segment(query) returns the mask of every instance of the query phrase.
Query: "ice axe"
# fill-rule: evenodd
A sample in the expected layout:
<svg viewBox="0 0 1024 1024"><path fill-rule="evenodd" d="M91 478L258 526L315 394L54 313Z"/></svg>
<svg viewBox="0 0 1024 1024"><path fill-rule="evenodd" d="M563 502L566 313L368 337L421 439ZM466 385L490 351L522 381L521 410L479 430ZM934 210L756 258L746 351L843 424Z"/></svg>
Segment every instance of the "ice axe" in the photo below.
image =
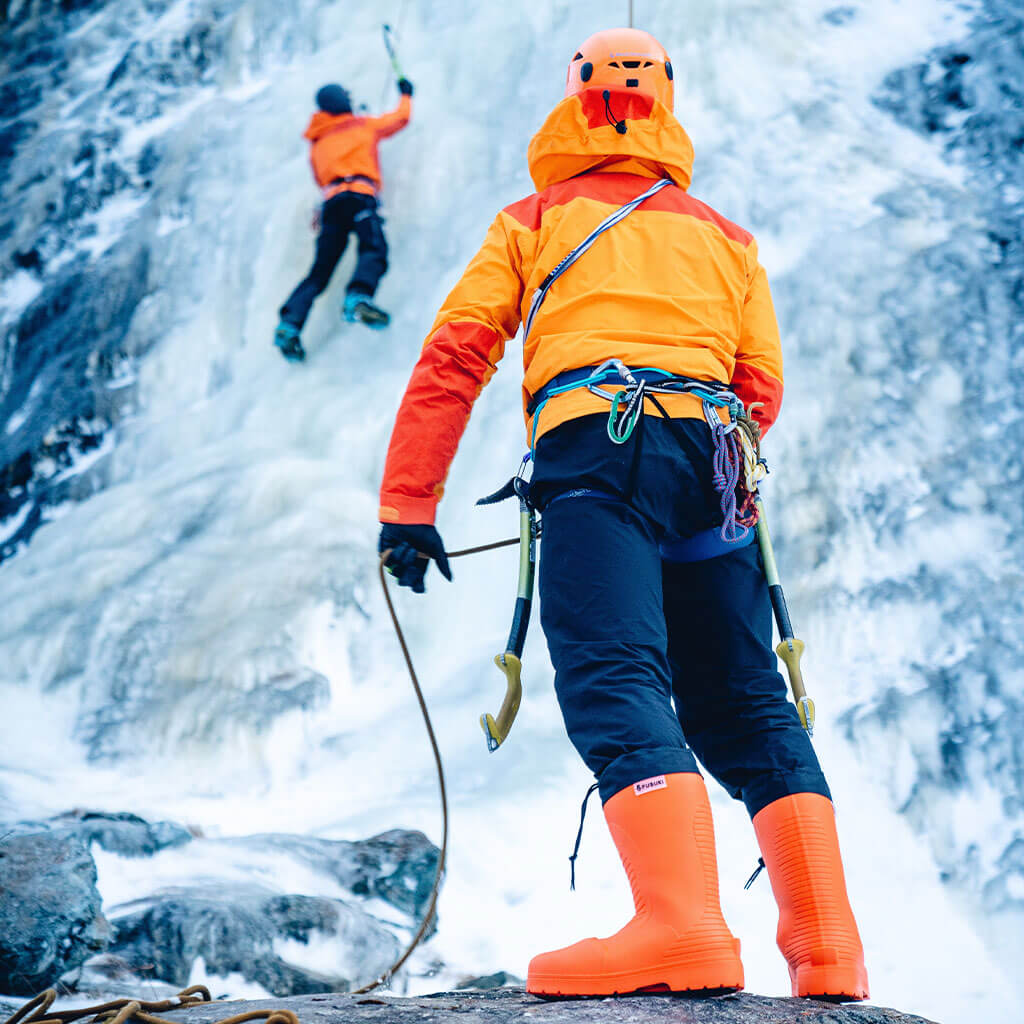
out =
<svg viewBox="0 0 1024 1024"><path fill-rule="evenodd" d="M536 542L539 531L535 512L526 497L527 482L521 477L516 477L498 491L478 501L478 505L493 504L514 496L518 497L520 509L520 554L518 587L512 625L505 651L496 655L494 661L506 678L506 692L497 716L485 713L479 717L489 752L495 752L508 736L520 706L522 695L521 673L523 652L531 613L534 589L536 562Z"/></svg>
<svg viewBox="0 0 1024 1024"><path fill-rule="evenodd" d="M772 606L781 641L775 649L778 656L785 664L801 723L809 736L813 736L815 713L814 703L807 695L801 674L800 660L805 648L804 643L795 637L782 587L780 583L775 557L762 499L758 494L754 499L758 514L756 531L765 571Z"/></svg>
<svg viewBox="0 0 1024 1024"><path fill-rule="evenodd" d="M382 25L382 31L384 44L389 56L391 64L397 79L401 79L405 77L399 64L394 44L393 33L390 25L386 23Z"/></svg>

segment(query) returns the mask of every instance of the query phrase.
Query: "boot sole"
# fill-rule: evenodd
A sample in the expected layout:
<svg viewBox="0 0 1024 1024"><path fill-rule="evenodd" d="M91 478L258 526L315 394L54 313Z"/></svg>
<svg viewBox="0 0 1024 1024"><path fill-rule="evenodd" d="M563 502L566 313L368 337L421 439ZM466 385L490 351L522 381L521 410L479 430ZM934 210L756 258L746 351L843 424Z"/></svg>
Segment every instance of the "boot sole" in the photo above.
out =
<svg viewBox="0 0 1024 1024"><path fill-rule="evenodd" d="M835 1002L860 1001L870 998L865 970L857 966L841 967L833 964L820 966L811 965L798 968L793 988L795 996Z"/></svg>
<svg viewBox="0 0 1024 1024"><path fill-rule="evenodd" d="M345 319L349 322L354 322L361 323L374 329L382 329L390 324L390 315L382 312L380 314L369 312L361 312L358 307L351 313L345 313Z"/></svg>
<svg viewBox="0 0 1024 1024"><path fill-rule="evenodd" d="M701 992L715 994L741 990L744 986L742 965L737 959L713 963L694 965L662 965L639 971L628 971L568 977L546 976L532 976L528 978L526 989L530 994L552 997L572 997L643 994Z"/></svg>

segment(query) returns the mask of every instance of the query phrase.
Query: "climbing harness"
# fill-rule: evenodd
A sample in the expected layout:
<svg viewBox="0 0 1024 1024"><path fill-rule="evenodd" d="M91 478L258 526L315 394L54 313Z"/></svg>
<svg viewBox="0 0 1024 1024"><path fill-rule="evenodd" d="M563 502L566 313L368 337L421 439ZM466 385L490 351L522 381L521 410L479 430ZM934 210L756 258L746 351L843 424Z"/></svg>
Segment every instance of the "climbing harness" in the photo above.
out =
<svg viewBox="0 0 1024 1024"><path fill-rule="evenodd" d="M8 1018L3 1024L65 1024L91 1017L90 1024L127 1024L133 1020L145 1024L177 1024L157 1014L176 1009L183 1009L213 1003L212 996L208 988L198 985L184 989L173 998L160 1001L134 1000L127 998L107 1002L99 1005L62 1010L50 1009L57 998L57 991L51 988L37 995ZM270 1024L300 1024L297 1015L290 1009L256 1009L221 1019L209 1024L243 1024L250 1021L263 1020Z"/></svg>
<svg viewBox="0 0 1024 1024"><path fill-rule="evenodd" d="M490 753L495 752L507 737L519 709L522 696L521 661L531 614L536 571L536 544L540 531L535 510L528 498L528 484L525 474L531 458L528 453L523 459L516 477L498 491L478 501L478 505L494 504L514 496L518 497L520 512L520 557L517 596L509 638L505 651L496 655L494 661L506 677L506 692L497 717L485 712L480 719Z"/></svg>
<svg viewBox="0 0 1024 1024"><path fill-rule="evenodd" d="M767 464L761 456L759 427L736 394L721 382L693 379L656 368L631 369L618 359L609 359L595 368L569 371L553 378L527 404L527 413L532 416L531 453L535 451L539 420L543 409L552 398L582 388L610 403L607 431L611 442L622 445L632 437L645 412L645 402L649 400L674 431L689 455L692 444L657 399L657 395L691 395L701 400L704 417L710 429L714 446L712 483L719 497L723 520L721 539L727 543L743 542L757 520L757 507L754 501L759 483L767 474ZM718 410L726 410L729 422L724 422Z"/></svg>
<svg viewBox="0 0 1024 1024"><path fill-rule="evenodd" d="M756 495L755 502L758 512L757 535L773 610L781 641L776 647L776 653L786 666L792 691L801 723L809 736L813 736L815 717L814 703L808 696L803 682L800 661L805 648L804 643L795 637L782 587L780 583L773 547L761 497Z"/></svg>

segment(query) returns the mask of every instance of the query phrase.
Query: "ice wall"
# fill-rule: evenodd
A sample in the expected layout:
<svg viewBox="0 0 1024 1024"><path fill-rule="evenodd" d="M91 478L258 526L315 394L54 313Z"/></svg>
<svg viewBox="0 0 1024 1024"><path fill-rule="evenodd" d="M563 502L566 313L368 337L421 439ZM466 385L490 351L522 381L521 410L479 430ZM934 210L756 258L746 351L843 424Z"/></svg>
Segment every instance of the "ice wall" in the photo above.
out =
<svg viewBox="0 0 1024 1024"><path fill-rule="evenodd" d="M437 831L431 764L374 581L375 493L393 410L431 317L500 206L530 192L525 145L554 101L576 41L624 17L623 3L383 4L200 0L50 4L10 4L0 116L0 318L1 680L10 717L0 794L8 816L60 811L74 803L160 813L230 834L262 828L356 837L395 823ZM835 790L878 999L950 1021L948 980L961 974L962 1020L1009 967L1023 931L1020 507L1015 498L1021 436L1021 16L1011 3L730 3L637 3L638 22L665 41L677 71L677 112L697 147L693 192L757 234L786 340L788 394L782 419L770 436L768 499L794 616L810 648L806 668L823 721L818 745ZM523 968L539 933L556 941L611 926L609 907L626 908L613 858L594 821L590 906L566 902L561 871L586 777L562 738L539 630L527 650L527 700L511 747L487 758L474 719L501 694L490 657L504 638L515 564L508 553L456 565L456 586L433 585L428 601L399 597L438 717L453 786L455 848L435 954L466 972ZM413 125L382 147L392 268L379 294L396 319L382 336L338 322L345 266L308 323L306 365L287 366L269 344L277 307L310 259L312 190L301 135L318 84L341 79L374 112L396 101L379 35L382 17L394 24L417 99ZM471 507L510 473L522 450L515 344L480 403L453 472L439 526L453 548L515 532L511 512ZM767 892L737 898L725 881L727 910L743 938L752 986L782 991ZM717 801L724 879L741 881L755 853L741 808Z"/></svg>

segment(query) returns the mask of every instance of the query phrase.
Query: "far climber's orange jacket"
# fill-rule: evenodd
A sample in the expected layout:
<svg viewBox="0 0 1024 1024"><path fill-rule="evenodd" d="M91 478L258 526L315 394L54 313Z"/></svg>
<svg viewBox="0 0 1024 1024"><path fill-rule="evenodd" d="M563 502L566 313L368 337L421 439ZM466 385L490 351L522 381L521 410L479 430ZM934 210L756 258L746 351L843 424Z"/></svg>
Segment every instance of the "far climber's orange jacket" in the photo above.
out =
<svg viewBox="0 0 1024 1024"><path fill-rule="evenodd" d="M438 313L407 388L392 435L381 491L380 521L411 524L433 523L447 473L474 403L530 307L533 294L549 272L608 215L649 188L654 178L669 177L677 187L666 187L605 233L551 288L524 343L524 408L543 385L562 372L617 358L632 367L653 367L690 377L729 383L745 404L764 402L754 413L765 431L777 417L783 390L780 340L768 284L751 235L688 194L693 156L692 144L680 124L662 104L632 92L612 91L610 107L628 128L620 135L609 121L600 88L566 98L554 109L530 144L528 158L537 193L500 211L480 249ZM581 388L550 399L540 415L537 436L570 419L610 409L607 402ZM692 396L672 396L662 402L673 417L703 417L701 403Z"/></svg>
<svg viewBox="0 0 1024 1024"><path fill-rule="evenodd" d="M326 199L341 191L351 191L374 195L379 191L381 177L377 148L380 140L401 130L411 118L411 98L403 94L396 109L379 117L367 117L350 113L334 115L321 111L315 112L303 136L311 141L310 158L314 176ZM338 179L355 179L347 182Z"/></svg>

